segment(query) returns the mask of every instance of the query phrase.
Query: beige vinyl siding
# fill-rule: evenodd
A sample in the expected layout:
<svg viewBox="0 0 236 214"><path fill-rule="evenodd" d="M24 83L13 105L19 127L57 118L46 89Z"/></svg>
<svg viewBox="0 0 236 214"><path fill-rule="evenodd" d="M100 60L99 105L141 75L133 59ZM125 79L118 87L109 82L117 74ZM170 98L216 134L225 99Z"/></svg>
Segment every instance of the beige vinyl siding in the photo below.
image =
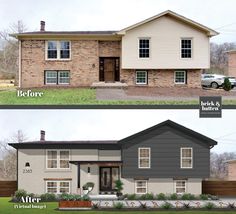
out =
<svg viewBox="0 0 236 214"><path fill-rule="evenodd" d="M210 64L209 53L209 38L207 34L181 22L167 16L163 16L163 17L145 24L136 28L130 30L126 32L122 39L122 69L186 69L209 68ZM192 38L192 59L181 59L181 38ZM144 37L150 38L150 58L139 58L139 38L146 38Z"/></svg>

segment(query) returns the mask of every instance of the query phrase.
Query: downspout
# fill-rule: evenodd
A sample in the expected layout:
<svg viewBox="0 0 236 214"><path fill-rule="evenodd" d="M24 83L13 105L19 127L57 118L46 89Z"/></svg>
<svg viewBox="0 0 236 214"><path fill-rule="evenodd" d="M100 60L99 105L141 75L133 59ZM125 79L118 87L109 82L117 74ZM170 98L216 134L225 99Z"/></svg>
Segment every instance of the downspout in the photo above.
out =
<svg viewBox="0 0 236 214"><path fill-rule="evenodd" d="M18 189L18 179L19 181L18 176L18 148L17 150L17 173L16 177L17 181L17 191Z"/></svg>
<svg viewBox="0 0 236 214"><path fill-rule="evenodd" d="M18 79L19 77L18 82L19 80L18 85L20 89L21 87L21 78L22 80L21 75L21 40L19 40L19 58L18 62L19 66L18 64L19 68L18 66L18 76L19 74Z"/></svg>

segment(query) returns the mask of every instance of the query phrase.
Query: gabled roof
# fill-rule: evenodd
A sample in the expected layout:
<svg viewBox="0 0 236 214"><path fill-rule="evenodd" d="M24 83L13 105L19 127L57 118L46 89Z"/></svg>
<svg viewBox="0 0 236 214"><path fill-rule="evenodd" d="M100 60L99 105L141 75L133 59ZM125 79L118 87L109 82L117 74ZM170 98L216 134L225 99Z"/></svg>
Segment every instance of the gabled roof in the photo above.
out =
<svg viewBox="0 0 236 214"><path fill-rule="evenodd" d="M157 129L159 129L165 126L168 126L185 133L186 134L201 140L211 146L213 146L217 144L217 141L214 140L190 129L183 126L170 120L167 120L163 122L149 128L137 133L130 136L119 141L118 143L121 144L125 144L125 143L130 141L131 140L150 133L151 132Z"/></svg>
<svg viewBox="0 0 236 214"><path fill-rule="evenodd" d="M167 10L163 12L154 16L137 23L121 30L116 34L118 34L125 35L123 34L127 33L125 32L130 30L145 24L149 22L153 21L163 16L165 16L167 15L185 23L201 30L207 33L207 35L211 37L212 36L218 35L219 33L214 30L207 27L199 23L185 17L174 12L170 10Z"/></svg>

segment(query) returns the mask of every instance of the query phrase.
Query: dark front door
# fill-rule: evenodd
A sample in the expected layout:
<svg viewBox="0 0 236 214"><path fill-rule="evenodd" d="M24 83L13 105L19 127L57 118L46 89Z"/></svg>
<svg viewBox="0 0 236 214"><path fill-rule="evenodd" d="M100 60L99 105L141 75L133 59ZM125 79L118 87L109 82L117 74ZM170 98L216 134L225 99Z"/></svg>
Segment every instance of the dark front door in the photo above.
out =
<svg viewBox="0 0 236 214"><path fill-rule="evenodd" d="M119 64L119 58L117 57L101 57L100 60L99 67L100 65L99 72L99 81L111 82L120 81L120 77L119 70L120 69Z"/></svg>
<svg viewBox="0 0 236 214"><path fill-rule="evenodd" d="M119 167L100 167L100 191L115 191L115 181L119 179Z"/></svg>

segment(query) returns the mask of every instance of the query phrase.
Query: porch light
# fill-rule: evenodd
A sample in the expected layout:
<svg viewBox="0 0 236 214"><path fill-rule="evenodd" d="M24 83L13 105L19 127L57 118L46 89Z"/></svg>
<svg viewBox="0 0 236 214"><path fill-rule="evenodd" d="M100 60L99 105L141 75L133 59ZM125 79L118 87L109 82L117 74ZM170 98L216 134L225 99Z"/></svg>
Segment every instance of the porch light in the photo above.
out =
<svg viewBox="0 0 236 214"><path fill-rule="evenodd" d="M87 173L90 174L90 167L87 168Z"/></svg>
<svg viewBox="0 0 236 214"><path fill-rule="evenodd" d="M30 168L30 163L28 162L25 163L25 168Z"/></svg>

